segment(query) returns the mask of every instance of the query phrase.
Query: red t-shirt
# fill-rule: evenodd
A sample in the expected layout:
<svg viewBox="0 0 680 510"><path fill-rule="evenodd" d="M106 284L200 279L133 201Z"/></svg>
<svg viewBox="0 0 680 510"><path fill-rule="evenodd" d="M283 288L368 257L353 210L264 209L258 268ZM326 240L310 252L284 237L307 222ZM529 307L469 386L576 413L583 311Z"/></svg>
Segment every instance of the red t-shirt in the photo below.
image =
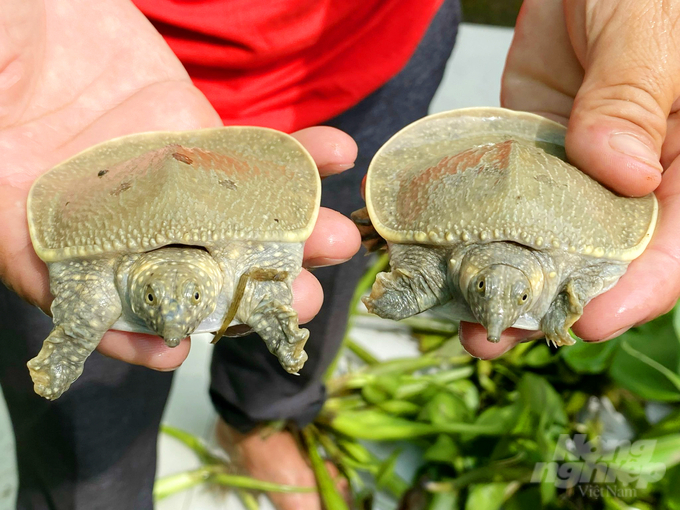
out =
<svg viewBox="0 0 680 510"><path fill-rule="evenodd" d="M443 0L133 0L160 32L187 69L195 84L207 97L227 124L261 125L289 132L325 121L353 106L396 74L410 58Z"/></svg>

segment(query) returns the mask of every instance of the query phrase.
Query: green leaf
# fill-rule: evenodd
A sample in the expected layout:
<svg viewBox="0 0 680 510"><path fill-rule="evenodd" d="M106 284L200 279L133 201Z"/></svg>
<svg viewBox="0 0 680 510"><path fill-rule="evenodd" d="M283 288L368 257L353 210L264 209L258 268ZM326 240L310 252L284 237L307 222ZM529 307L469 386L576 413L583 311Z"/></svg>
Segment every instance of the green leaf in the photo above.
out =
<svg viewBox="0 0 680 510"><path fill-rule="evenodd" d="M655 438L656 443L653 446L653 450L649 456L646 463L642 467L642 473L651 473L655 468L655 463L663 464L668 468L673 467L680 464L680 433ZM627 461L635 458L639 458L639 454L631 453L626 457L621 457L621 461ZM631 452L636 445L640 449L640 440L636 443L632 443Z"/></svg>
<svg viewBox="0 0 680 510"><path fill-rule="evenodd" d="M574 345L560 349L559 354L561 357L572 370L578 373L601 373L605 371L609 368L618 345L618 339L614 339L606 342L584 342L579 340Z"/></svg>
<svg viewBox="0 0 680 510"><path fill-rule="evenodd" d="M439 334L421 333L415 335L416 339L418 342L418 348L421 353L427 353L437 349L442 346L444 342L450 338L450 334Z"/></svg>
<svg viewBox="0 0 680 510"><path fill-rule="evenodd" d="M549 420L548 423L566 424L568 419L564 410L564 404L560 396L545 378L532 373L525 373L517 386L520 396L526 408L538 416L547 416Z"/></svg>
<svg viewBox="0 0 680 510"><path fill-rule="evenodd" d="M498 483L476 484L470 487L465 507L465 510L477 510L481 509L488 510L499 510L501 506L516 490L519 485L517 482L500 482Z"/></svg>
<svg viewBox="0 0 680 510"><path fill-rule="evenodd" d="M399 416L415 416L421 411L421 407L413 403L402 400L389 400L376 404L380 409L392 415Z"/></svg>
<svg viewBox="0 0 680 510"><path fill-rule="evenodd" d="M454 440L448 435L441 434L437 436L437 438L433 444L424 452L423 459L433 462L447 463L452 464L460 455L460 451Z"/></svg>
<svg viewBox="0 0 680 510"><path fill-rule="evenodd" d="M680 409L675 409L650 429L643 434L643 438L651 438L673 433L677 432L680 428Z"/></svg>
<svg viewBox="0 0 680 510"><path fill-rule="evenodd" d="M377 487L380 488L384 487L394 475L397 462L399 457L401 453L401 450L395 450L380 465L377 473L375 477Z"/></svg>
<svg viewBox="0 0 680 510"><path fill-rule="evenodd" d="M433 494L429 503L426 510L450 510L454 509L458 507L458 492L446 492L444 493L439 493Z"/></svg>
<svg viewBox="0 0 680 510"><path fill-rule="evenodd" d="M678 391L680 391L680 377L662 364L656 361L633 348L625 340L621 345L622 349L632 356L636 357L643 363L656 370L663 375L675 386Z"/></svg>
<svg viewBox="0 0 680 510"><path fill-rule="evenodd" d="M524 408L519 401L507 406L491 406L484 410L477 418L474 423L476 427L484 427L494 431L498 435L510 434L512 432L517 432L518 424L519 419ZM470 438L465 437L466 440Z"/></svg>
<svg viewBox="0 0 680 510"><path fill-rule="evenodd" d="M508 429L501 427L496 423L487 424L477 423L456 423L452 422L438 425L411 421L406 419L397 417L372 409L357 411L347 411L331 417L320 415L319 420L332 428L337 432L356 439L383 441L406 440L418 437L443 433L455 434L460 433L465 433L470 436L485 435L495 435L507 433Z"/></svg>
<svg viewBox="0 0 680 510"><path fill-rule="evenodd" d="M504 510L518 510L539 509L543 508L542 503L540 489L537 485L530 485L518 491L510 498L508 500L504 506Z"/></svg>
<svg viewBox="0 0 680 510"><path fill-rule="evenodd" d="M680 342L680 300L675 306L673 311L671 312L673 315L673 325L675 333L676 339ZM680 355L678 358L678 365L675 370L680 374Z"/></svg>
<svg viewBox="0 0 680 510"><path fill-rule="evenodd" d="M612 378L623 387L637 394L646 399L670 402L680 401L680 389L677 378L677 371L680 348L673 323L675 314L670 313L662 316L651 322L630 331L620 337L621 348L616 350L609 372Z"/></svg>
<svg viewBox="0 0 680 510"><path fill-rule="evenodd" d="M448 383L446 386L448 390L461 397L468 408L472 411L477 411L480 404L480 398L479 391L473 382L468 379L464 379Z"/></svg>
<svg viewBox="0 0 680 510"><path fill-rule="evenodd" d="M451 393L440 391L426 404L418 417L418 420L427 421L435 425L445 424L452 422L468 422L471 418L471 413L461 398Z"/></svg>
<svg viewBox="0 0 680 510"><path fill-rule="evenodd" d="M364 385L361 391L362 397L368 402L372 404L378 404L389 400L391 396L386 392L379 386L371 383Z"/></svg>
<svg viewBox="0 0 680 510"><path fill-rule="evenodd" d="M524 365L536 368L545 366L553 362L554 357L546 343L542 343L536 345L523 356L522 361ZM564 349L559 352L565 351L569 349Z"/></svg>
<svg viewBox="0 0 680 510"><path fill-rule="evenodd" d="M680 510L680 468L676 467L667 472L666 476L664 478L665 489L664 494L664 503L663 508L670 510Z"/></svg>
<svg viewBox="0 0 680 510"><path fill-rule="evenodd" d="M675 402L680 401L680 390L673 379L669 377L670 369L658 360L646 355L637 348L641 342L635 341L633 346L627 339L621 341L621 348L617 350L610 368L610 375L619 385L635 393L645 399L666 402ZM654 343L655 339L644 339L650 343ZM637 340L641 337L633 338L633 340Z"/></svg>

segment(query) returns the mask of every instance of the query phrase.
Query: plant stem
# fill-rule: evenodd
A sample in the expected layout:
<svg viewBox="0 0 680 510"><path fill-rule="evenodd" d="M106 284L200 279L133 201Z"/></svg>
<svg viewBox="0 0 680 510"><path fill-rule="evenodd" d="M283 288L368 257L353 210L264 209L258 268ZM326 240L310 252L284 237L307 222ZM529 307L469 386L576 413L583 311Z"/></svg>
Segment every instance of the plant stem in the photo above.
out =
<svg viewBox="0 0 680 510"><path fill-rule="evenodd" d="M307 452L315 474L320 495L326 510L350 510L338 490L333 479L328 470L325 462L318 450L318 444L314 432L315 428L311 425L302 429L301 433L307 448Z"/></svg>
<svg viewBox="0 0 680 510"><path fill-rule="evenodd" d="M385 269L389 263L389 256L385 252L362 277L359 281L354 291L349 308L349 314L344 337L341 346L335 358L325 373L324 380L328 381L333 375L335 371L339 357L342 355L343 348L346 344L349 338L349 332L353 324L353 318L356 313L356 309L361 298L368 290L372 286L377 274Z"/></svg>
<svg viewBox="0 0 680 510"><path fill-rule="evenodd" d="M224 467L215 465L211 466L204 466L195 470L167 476L157 480L154 487L154 499L159 500L170 495L187 489L205 482L210 482L229 487L260 491L290 493L313 492L317 489L313 487L299 487L263 481L245 476L229 474L224 471Z"/></svg>

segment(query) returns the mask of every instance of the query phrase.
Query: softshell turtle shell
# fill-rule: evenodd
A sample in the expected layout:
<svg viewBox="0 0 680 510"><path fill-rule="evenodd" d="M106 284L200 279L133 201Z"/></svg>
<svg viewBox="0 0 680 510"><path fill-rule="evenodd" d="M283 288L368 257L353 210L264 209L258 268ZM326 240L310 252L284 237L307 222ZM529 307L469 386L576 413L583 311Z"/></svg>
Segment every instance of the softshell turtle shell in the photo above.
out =
<svg viewBox="0 0 680 510"><path fill-rule="evenodd" d="M567 162L564 149L565 127L536 115L497 108L469 108L429 116L404 128L378 151L369 168L365 185L366 213L375 232L389 244L392 272L381 275L366 303L371 310L385 317L402 318L446 302L455 317L482 323L489 332L489 340L497 341L502 330L511 326L543 330L549 340L557 344L572 343L567 330L580 315L587 300L613 286L631 261L642 253L652 236L657 216L657 202L653 194L640 198L626 198L615 194ZM365 231L367 218L358 212L354 216ZM375 237L364 232L367 244L375 244Z"/></svg>
<svg viewBox="0 0 680 510"><path fill-rule="evenodd" d="M28 220L35 252L46 262L118 252L142 252L170 244L188 244L208 248L232 240L300 242L308 238L316 219L320 197L319 175L310 156L294 138L278 131L252 127L227 127L181 133L149 133L120 138L89 149L59 165L39 178L31 189L28 201Z"/></svg>
<svg viewBox="0 0 680 510"><path fill-rule="evenodd" d="M158 334L172 347L190 333L224 331L230 323L247 325L259 333L287 370L295 373L307 358L302 348L309 332L298 327L290 286L301 267L303 243L311 233L318 214L321 187L318 172L311 156L293 137L274 130L254 127L226 127L186 132L160 132L131 135L97 145L60 164L36 180L28 197L28 223L35 252L49 265L55 327L39 355L28 364L38 393L56 399L81 374L83 362L109 328Z"/></svg>

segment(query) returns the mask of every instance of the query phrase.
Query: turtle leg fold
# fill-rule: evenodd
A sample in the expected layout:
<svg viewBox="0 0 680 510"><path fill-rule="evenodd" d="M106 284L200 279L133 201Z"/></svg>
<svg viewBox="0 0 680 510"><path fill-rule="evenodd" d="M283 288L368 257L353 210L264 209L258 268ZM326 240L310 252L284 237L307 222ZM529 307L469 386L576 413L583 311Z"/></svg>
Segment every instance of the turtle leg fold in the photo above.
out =
<svg viewBox="0 0 680 510"><path fill-rule="evenodd" d="M416 245L400 245L394 244L389 246L391 271L378 274L369 296L362 299L369 312L384 318L399 320L415 315L447 301L451 298L450 290L447 281L447 259L444 252L431 247L424 247Z"/></svg>
<svg viewBox="0 0 680 510"><path fill-rule="evenodd" d="M54 299L51 308L54 326L37 356L27 363L36 393L50 400L54 400L63 394L77 378L81 375L85 361L96 348L105 332L111 327L120 316L122 309L120 299L114 283L113 263L109 260L101 261L74 261L62 263L54 263L50 265L51 289Z"/></svg>
<svg viewBox="0 0 680 510"><path fill-rule="evenodd" d="M581 317L585 305L594 297L610 289L625 271L628 264L616 264L608 263L607 265L591 266L585 268L572 275L567 279L563 288L557 295L551 304L547 312L541 320L541 329L545 334L546 341L556 346L573 345L576 341L570 336L569 329Z"/></svg>

